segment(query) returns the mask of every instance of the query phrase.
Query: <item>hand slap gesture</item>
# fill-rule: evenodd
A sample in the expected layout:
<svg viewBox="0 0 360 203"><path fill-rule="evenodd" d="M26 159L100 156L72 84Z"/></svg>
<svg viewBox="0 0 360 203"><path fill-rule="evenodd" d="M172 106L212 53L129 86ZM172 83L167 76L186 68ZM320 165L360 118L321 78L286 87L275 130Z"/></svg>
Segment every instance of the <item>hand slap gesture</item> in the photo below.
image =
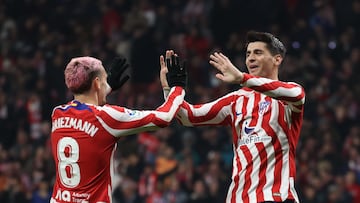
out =
<svg viewBox="0 0 360 203"><path fill-rule="evenodd" d="M228 83L241 83L241 82L243 78L243 74L239 69L234 66L230 60L226 56L221 53L216 52L212 54L211 53L209 63L221 72L222 73L217 73L216 76L218 79Z"/></svg>
<svg viewBox="0 0 360 203"><path fill-rule="evenodd" d="M160 59L160 64L161 68L160 73L160 81L163 88L166 87L180 86L184 88L186 88L187 82L187 70L185 66L185 63L180 64L180 60L177 54L175 54L173 50L167 50L166 53L166 58L164 58L161 54Z"/></svg>
<svg viewBox="0 0 360 203"><path fill-rule="evenodd" d="M108 71L108 76L107 80L113 92L121 88L124 84L130 77L129 71L130 67L130 64L128 63L126 58L122 56L119 56L114 58L110 66L110 68Z"/></svg>

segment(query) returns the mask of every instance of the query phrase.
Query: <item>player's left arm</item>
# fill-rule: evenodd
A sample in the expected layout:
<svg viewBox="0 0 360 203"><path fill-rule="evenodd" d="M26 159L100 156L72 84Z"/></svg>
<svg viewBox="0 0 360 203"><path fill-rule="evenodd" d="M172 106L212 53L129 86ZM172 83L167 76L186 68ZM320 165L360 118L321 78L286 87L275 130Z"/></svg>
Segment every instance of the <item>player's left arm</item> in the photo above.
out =
<svg viewBox="0 0 360 203"><path fill-rule="evenodd" d="M275 99L284 101L293 107L292 111L296 111L296 109L301 110L301 109L305 102L305 92L304 88L300 85L294 82L285 82L277 80L274 80L266 78L253 76L249 74L244 73L242 84L243 85L257 91L267 95Z"/></svg>
<svg viewBox="0 0 360 203"><path fill-rule="evenodd" d="M301 111L303 105L305 101L305 92L302 86L298 84L291 82L284 82L261 77L254 76L246 73L242 72L232 64L228 57L227 57L221 53L216 52L210 55L210 64L220 71L220 72L216 74L217 78L224 82L237 84L241 84L252 89L265 94L275 99L281 100L287 103L293 107L295 107L291 109L294 111Z"/></svg>

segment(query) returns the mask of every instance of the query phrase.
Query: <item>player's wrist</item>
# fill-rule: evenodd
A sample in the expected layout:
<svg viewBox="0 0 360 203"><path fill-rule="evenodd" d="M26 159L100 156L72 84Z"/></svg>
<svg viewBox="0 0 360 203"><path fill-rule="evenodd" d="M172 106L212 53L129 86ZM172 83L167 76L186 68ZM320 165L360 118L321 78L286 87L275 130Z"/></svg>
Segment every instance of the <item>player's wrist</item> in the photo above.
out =
<svg viewBox="0 0 360 203"><path fill-rule="evenodd" d="M246 73L240 73L237 80L239 81L239 84L243 84L246 80L245 77L246 79Z"/></svg>

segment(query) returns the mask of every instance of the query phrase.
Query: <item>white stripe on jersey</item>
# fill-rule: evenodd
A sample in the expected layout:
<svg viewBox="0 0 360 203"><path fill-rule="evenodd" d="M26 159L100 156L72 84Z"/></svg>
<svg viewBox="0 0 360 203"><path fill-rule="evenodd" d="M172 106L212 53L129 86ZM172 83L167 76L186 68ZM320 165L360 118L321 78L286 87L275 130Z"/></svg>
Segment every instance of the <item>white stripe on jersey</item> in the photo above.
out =
<svg viewBox="0 0 360 203"><path fill-rule="evenodd" d="M116 129L112 128L106 124L104 120L98 116L96 116L99 122L106 131L112 135L116 137L119 137L134 134L141 131L150 130L148 131L153 130L160 127L155 126L153 123L150 123L146 125L141 126L137 128L125 129Z"/></svg>
<svg viewBox="0 0 360 203"><path fill-rule="evenodd" d="M261 159L259 158L253 158L259 156L259 153L257 147L254 145L250 146L252 147L248 147L249 149L249 151L252 157L253 170L251 171L250 176L251 184L248 190L249 202L252 203L257 203L257 196L256 192L257 186L259 182L259 170L256 170L261 163Z"/></svg>
<svg viewBox="0 0 360 203"><path fill-rule="evenodd" d="M295 87L288 89L290 88L281 87L279 87L275 89L270 91L262 92L265 94L271 97L276 97L280 95L283 95L286 91L286 96L289 97L295 97L301 94L302 91L301 87ZM296 102L292 104L299 104L302 102L300 101ZM293 102L289 102L287 103L291 103Z"/></svg>
<svg viewBox="0 0 360 203"><path fill-rule="evenodd" d="M257 77L259 78L254 77L249 79L244 83L244 86L250 87L255 86L261 86L268 83L273 82L273 80L267 78Z"/></svg>

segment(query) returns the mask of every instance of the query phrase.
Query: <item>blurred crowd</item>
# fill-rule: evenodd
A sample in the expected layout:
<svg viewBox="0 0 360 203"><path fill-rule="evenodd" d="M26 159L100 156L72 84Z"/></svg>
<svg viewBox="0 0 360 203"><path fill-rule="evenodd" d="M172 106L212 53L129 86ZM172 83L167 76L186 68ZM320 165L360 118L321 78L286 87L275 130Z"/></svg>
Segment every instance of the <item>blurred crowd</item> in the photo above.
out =
<svg viewBox="0 0 360 203"><path fill-rule="evenodd" d="M304 86L306 93L305 117L297 150L297 176L296 187L303 203L360 203L360 81L360 0L256 0L252 1L234 0L101 0L96 1L88 0L2 0L0 4L0 203L39 203L48 202L55 173L49 142L51 127L50 116L53 107L71 100L72 96L65 88L63 70L72 57L88 55L101 59L106 68L114 56L123 55L129 59L132 66L131 80L123 86L119 92L110 94L108 102L135 109L154 109L164 101L158 75L159 69L159 57L167 49L174 49L187 63L189 78L186 100L191 103L201 103L210 101L236 89L239 85L227 85L220 82L214 77L215 69L208 64L208 55L214 51L223 51L240 70L246 71L244 61L244 35L251 29L270 32L281 39L289 50L280 72L280 80L295 81ZM175 120L171 126L155 132L150 132L129 136L120 140L115 156L114 203L223 203L231 176L232 160L232 133L225 127L204 127L192 128L182 127Z"/></svg>

